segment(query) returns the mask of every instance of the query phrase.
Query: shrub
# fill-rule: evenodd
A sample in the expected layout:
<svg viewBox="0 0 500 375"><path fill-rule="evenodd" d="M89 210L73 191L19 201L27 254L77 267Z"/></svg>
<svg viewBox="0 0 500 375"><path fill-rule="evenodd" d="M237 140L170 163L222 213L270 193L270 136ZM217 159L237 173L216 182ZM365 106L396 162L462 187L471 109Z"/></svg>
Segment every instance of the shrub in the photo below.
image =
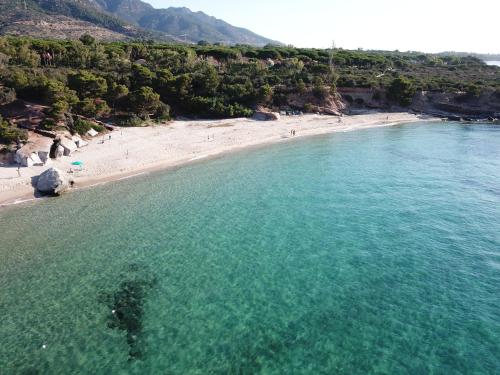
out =
<svg viewBox="0 0 500 375"><path fill-rule="evenodd" d="M481 94L481 88L474 84L470 84L465 90L466 94L466 97L471 99L475 98L479 98Z"/></svg>
<svg viewBox="0 0 500 375"><path fill-rule="evenodd" d="M324 100L329 96L330 92L329 88L327 86L321 85L315 85L312 90L313 94L316 98L320 100Z"/></svg>
<svg viewBox="0 0 500 375"><path fill-rule="evenodd" d="M93 128L93 124L94 123L78 118L74 121L73 126L73 132L77 133L80 135L84 135L90 130Z"/></svg>
<svg viewBox="0 0 500 375"><path fill-rule="evenodd" d="M5 144L10 144L19 141L24 141L28 139L27 131L16 128L12 126L5 120L0 116L0 143Z"/></svg>
<svg viewBox="0 0 500 375"><path fill-rule="evenodd" d="M62 100L59 100L54 103L53 103L50 111L50 115L56 118L62 118L66 112L67 113L69 110L69 105L66 101Z"/></svg>
<svg viewBox="0 0 500 375"><path fill-rule="evenodd" d="M135 91L130 94L130 102L131 106L136 113L141 116L146 116L158 109L162 102L160 100L160 95L155 92L151 87L141 87L140 89Z"/></svg>
<svg viewBox="0 0 500 375"><path fill-rule="evenodd" d="M80 98L85 98L90 97L94 98L101 97L107 92L108 86L106 80L102 77L96 75L88 71L82 71L76 74L72 74L68 76L68 84L71 89L79 93Z"/></svg>
<svg viewBox="0 0 500 375"><path fill-rule="evenodd" d="M96 41L94 37L87 33L84 33L79 39L84 45L91 46L91 45L95 44Z"/></svg>
<svg viewBox="0 0 500 375"><path fill-rule="evenodd" d="M119 126L126 127L137 127L142 126L143 122L144 124L144 119L143 119L138 116L134 114L128 114L130 115L122 116L118 117L116 121Z"/></svg>
<svg viewBox="0 0 500 375"><path fill-rule="evenodd" d="M95 99L87 98L78 103L76 107L76 112L86 117L92 118L96 118L104 116L110 114L110 109L106 102L100 99Z"/></svg>
<svg viewBox="0 0 500 375"><path fill-rule="evenodd" d="M166 104L161 102L158 106L154 115L154 118L158 120L164 120L162 121L169 120L170 120L170 107Z"/></svg>
<svg viewBox="0 0 500 375"><path fill-rule="evenodd" d="M1 87L0 85L0 105L5 105L14 102L16 99L16 94L15 90L7 87Z"/></svg>
<svg viewBox="0 0 500 375"><path fill-rule="evenodd" d="M50 131L54 129L56 126L56 121L52 118L45 118L41 123L39 127L42 130L46 130Z"/></svg>
<svg viewBox="0 0 500 375"><path fill-rule="evenodd" d="M313 104L309 103L306 103L303 108L305 112L311 113L314 112L314 108Z"/></svg>
<svg viewBox="0 0 500 375"><path fill-rule="evenodd" d="M105 131L106 129L105 127L99 124L95 123L92 122L91 125L92 129L93 129L98 132L101 133Z"/></svg>
<svg viewBox="0 0 500 375"><path fill-rule="evenodd" d="M416 90L413 84L409 79L403 77L399 77L394 79L389 88L388 93L388 98L404 107L408 106L412 103L413 97L415 94Z"/></svg>

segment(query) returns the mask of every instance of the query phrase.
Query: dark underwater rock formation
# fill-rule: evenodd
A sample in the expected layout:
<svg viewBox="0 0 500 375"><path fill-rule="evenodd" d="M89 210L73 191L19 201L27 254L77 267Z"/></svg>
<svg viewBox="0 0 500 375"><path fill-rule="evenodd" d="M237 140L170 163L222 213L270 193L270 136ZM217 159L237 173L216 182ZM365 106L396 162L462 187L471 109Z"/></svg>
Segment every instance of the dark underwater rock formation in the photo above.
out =
<svg viewBox="0 0 500 375"><path fill-rule="evenodd" d="M126 332L126 337L129 348L129 359L134 360L142 357L143 352L139 343L140 336L143 328L144 306L147 295L156 283L155 279L149 272L142 270L145 273L141 275L135 274L141 270L137 265L130 265L130 273L127 274L128 279L121 282L118 289L114 292L103 296L102 300L106 303L110 310L110 314L108 317L108 327L112 329L117 329Z"/></svg>

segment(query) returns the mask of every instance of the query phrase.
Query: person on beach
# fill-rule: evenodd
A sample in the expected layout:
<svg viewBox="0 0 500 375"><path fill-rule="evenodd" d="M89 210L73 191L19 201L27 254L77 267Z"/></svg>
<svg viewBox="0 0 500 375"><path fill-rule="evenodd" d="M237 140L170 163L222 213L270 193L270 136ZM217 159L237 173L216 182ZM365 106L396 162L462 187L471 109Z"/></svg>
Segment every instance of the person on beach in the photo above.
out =
<svg viewBox="0 0 500 375"><path fill-rule="evenodd" d="M111 135L107 136L110 138L108 138L110 142L111 140Z"/></svg>
<svg viewBox="0 0 500 375"><path fill-rule="evenodd" d="M18 166L17 169L18 177L21 177L20 166Z"/></svg>

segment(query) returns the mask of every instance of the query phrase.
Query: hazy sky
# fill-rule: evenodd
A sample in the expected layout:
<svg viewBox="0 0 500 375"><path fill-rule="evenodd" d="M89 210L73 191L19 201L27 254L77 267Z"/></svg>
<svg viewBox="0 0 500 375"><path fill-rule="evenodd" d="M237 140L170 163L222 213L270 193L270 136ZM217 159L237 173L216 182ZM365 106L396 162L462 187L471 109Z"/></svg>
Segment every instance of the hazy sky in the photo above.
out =
<svg viewBox="0 0 500 375"><path fill-rule="evenodd" d="M416 50L428 52L436 52L448 50L487 53L500 53L500 46L498 17L500 13L500 0L372 0L248 0L244 1L224 0L145 0L158 8L165 8L171 6L185 6L195 11L201 10L208 14L224 20L236 26L244 27L269 38L297 46L327 48L335 40L337 47L350 48L401 50Z"/></svg>

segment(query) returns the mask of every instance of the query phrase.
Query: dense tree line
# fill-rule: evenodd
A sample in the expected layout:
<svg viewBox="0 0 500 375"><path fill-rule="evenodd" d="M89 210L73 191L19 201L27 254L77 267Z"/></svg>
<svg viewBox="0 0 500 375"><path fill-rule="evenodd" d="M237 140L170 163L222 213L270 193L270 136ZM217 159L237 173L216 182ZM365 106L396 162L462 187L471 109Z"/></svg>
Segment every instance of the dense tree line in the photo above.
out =
<svg viewBox="0 0 500 375"><path fill-rule="evenodd" d="M45 103L52 108L52 116L57 117L69 111L89 117L104 117L112 115L125 120L135 117L161 119L167 118L172 114L192 114L205 117L225 117L250 116L256 105L273 105L275 97L293 92L299 92L314 86L334 87L337 76L319 63L304 62L297 58L282 60L277 64L267 60L276 55L266 50L257 50L258 57L246 57L252 54L244 48L231 48L216 46L193 46L135 43L98 43L88 35L77 41L52 41L21 38L0 38L0 79L3 86L15 90L17 97L25 100Z"/></svg>
<svg viewBox="0 0 500 375"><path fill-rule="evenodd" d="M160 44L151 42L123 42L99 43L87 34L79 40L65 41L41 40L17 37L0 37L0 96L14 95L23 100L46 104L50 109L48 120L43 125L49 128L68 113L91 118L110 118L124 125L136 125L147 119L164 120L173 115L193 115L201 117L229 117L250 116L258 105L279 108L288 105L289 95L312 95L320 101L336 93L336 87L364 87L388 91L388 99L401 106L408 106L415 90L467 91L476 96L486 89L499 90L500 76L497 67L490 67L473 57L442 56L413 53L309 49L273 46L258 48L242 45L231 47L210 44L202 42L197 45ZM303 110L313 107L304 102Z"/></svg>

